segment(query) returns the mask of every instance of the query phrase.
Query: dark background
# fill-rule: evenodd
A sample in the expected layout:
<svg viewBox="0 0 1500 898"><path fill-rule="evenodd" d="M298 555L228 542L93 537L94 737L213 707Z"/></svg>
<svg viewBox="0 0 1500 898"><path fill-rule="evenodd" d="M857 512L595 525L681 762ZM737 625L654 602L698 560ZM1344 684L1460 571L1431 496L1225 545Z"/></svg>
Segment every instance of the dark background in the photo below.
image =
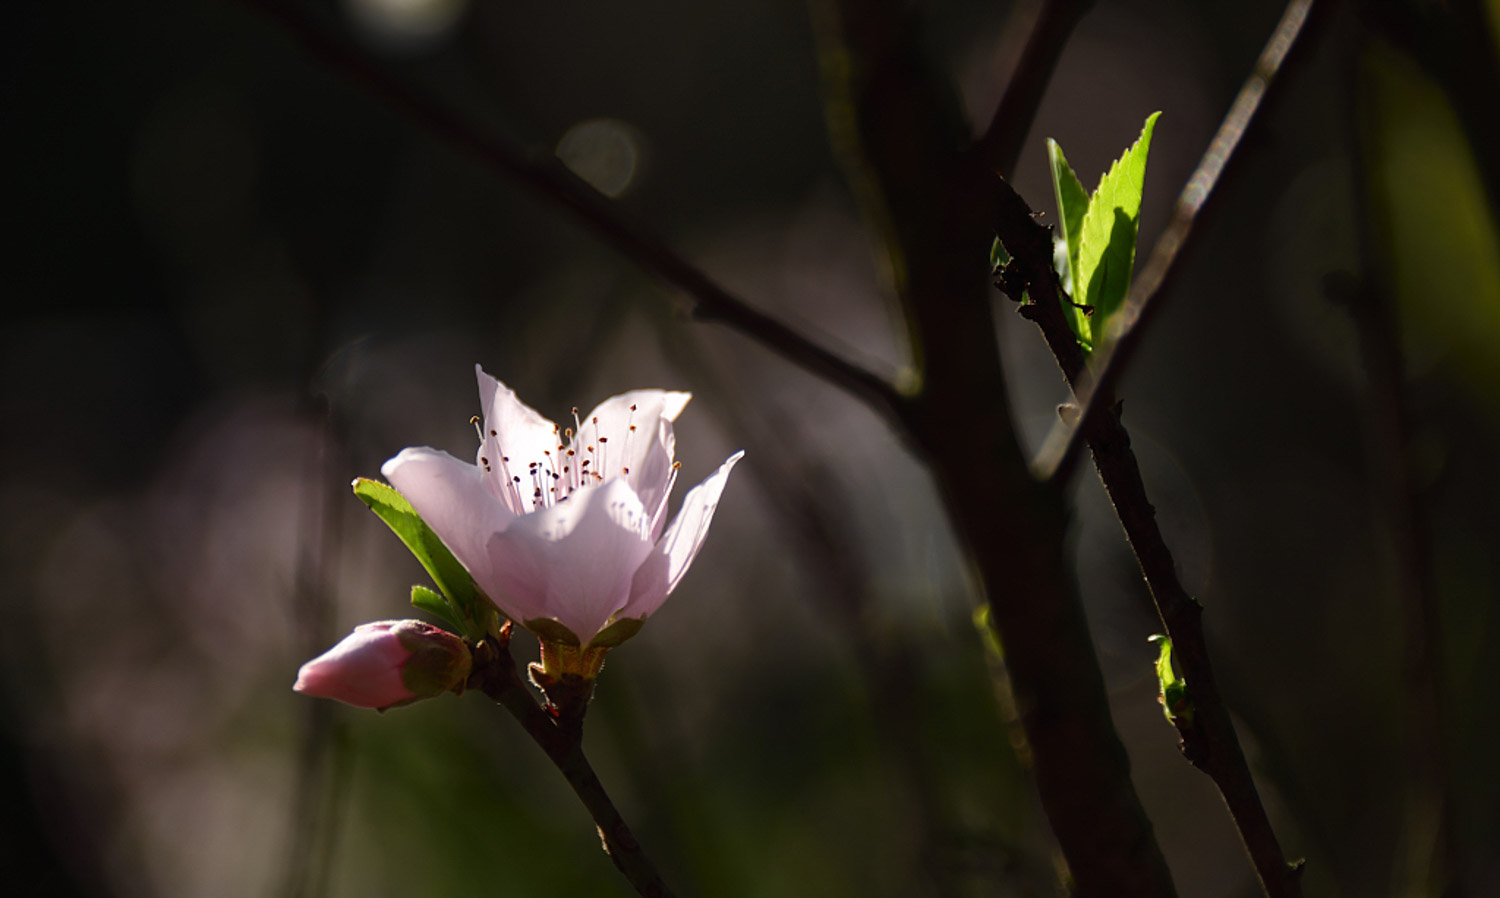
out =
<svg viewBox="0 0 1500 898"><path fill-rule="evenodd" d="M9 171L0 282L8 309L0 342L3 755L7 895L627 895L568 788L509 718L474 695L373 715L293 695L295 669L361 621L402 616L420 569L346 487L408 444L471 452L477 361L550 417L639 385L692 390L677 442L687 484L746 447L694 572L642 634L611 657L589 719L588 747L624 814L680 893L722 896L1051 895L1050 838L1010 739L971 615L977 599L922 467L866 409L730 330L687 322L680 298L549 206L438 139L248 4L56 1L9 10L3 84ZM1436 641L1458 848L1474 895L1500 888L1497 689L1500 235L1470 140L1420 44L1368 37L1348 10L1325 23L1241 151L1121 392L1148 485L1189 588L1203 600L1221 679L1288 853L1307 857L1308 895L1419 895L1437 806L1412 785L1405 609L1395 570L1404 532L1380 464L1379 412L1347 313L1327 297L1330 273L1360 274L1396 303L1404 353L1409 455L1444 625ZM906 363L882 258L828 151L808 12L796 2L348 2L313 6L313 20L482 130L562 155L723 285L892 376ZM1276 3L1105 2L1074 33L1030 135L1014 183L1035 209L1053 209L1043 139L1054 136L1089 186L1160 108L1141 221L1147 248L1281 11ZM1158 629L1130 553L1090 472L1075 500L1076 566L1136 779L1184 896L1253 896L1257 886L1211 784L1182 761L1156 701L1147 636ZM922 6L929 54L981 129L998 99L1033 14L1030 6L950 0ZM1066 394L1038 334L995 294L1019 427L1035 445Z"/></svg>

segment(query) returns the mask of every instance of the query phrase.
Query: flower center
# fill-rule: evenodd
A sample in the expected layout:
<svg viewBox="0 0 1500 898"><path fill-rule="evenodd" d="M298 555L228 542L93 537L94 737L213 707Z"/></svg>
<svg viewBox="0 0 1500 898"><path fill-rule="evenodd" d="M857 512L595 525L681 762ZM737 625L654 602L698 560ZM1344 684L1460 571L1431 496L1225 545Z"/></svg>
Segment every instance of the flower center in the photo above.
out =
<svg viewBox="0 0 1500 898"><path fill-rule="evenodd" d="M553 425L553 447L541 449L539 454L529 458L510 454L500 440L502 436L495 429L483 430L477 416L473 419L483 447L493 447L494 457L488 452L480 455L481 466L499 489L503 500L521 515L566 501L575 490L619 476L631 478L632 441L636 438L637 426L633 419L638 406L631 404L624 423L614 422L613 434L601 432L600 416L592 416L587 425L580 421L577 408L571 409L575 427L563 428ZM677 467L674 463L668 483L668 491L675 480Z"/></svg>

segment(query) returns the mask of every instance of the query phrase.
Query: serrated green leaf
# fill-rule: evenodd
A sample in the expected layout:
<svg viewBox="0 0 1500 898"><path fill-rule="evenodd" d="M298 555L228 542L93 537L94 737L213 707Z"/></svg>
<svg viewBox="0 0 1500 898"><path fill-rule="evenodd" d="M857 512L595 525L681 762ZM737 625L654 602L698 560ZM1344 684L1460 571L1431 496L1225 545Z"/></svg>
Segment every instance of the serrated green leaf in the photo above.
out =
<svg viewBox="0 0 1500 898"><path fill-rule="evenodd" d="M1049 138L1047 144L1055 197L1059 214L1058 232L1055 238L1054 265L1066 296L1062 298L1065 318L1081 342L1087 343L1089 335L1089 319L1077 305L1084 301L1076 296L1074 273L1078 268L1079 248L1082 232L1082 225L1090 200L1089 195L1067 161L1061 147L1056 141ZM1074 299L1072 303L1067 301L1070 296Z"/></svg>
<svg viewBox="0 0 1500 898"><path fill-rule="evenodd" d="M462 622L445 597L433 590L421 585L413 585L411 595L411 604L419 610L428 612L457 630L464 630Z"/></svg>
<svg viewBox="0 0 1500 898"><path fill-rule="evenodd" d="M1066 269L1059 267L1058 274L1065 279L1065 287L1072 296L1071 280L1072 268L1076 266L1083 219L1088 207L1090 197L1068 162L1059 144L1049 137L1047 144L1055 198L1059 212L1058 237L1067 250L1061 255L1066 261Z"/></svg>
<svg viewBox="0 0 1500 898"><path fill-rule="evenodd" d="M364 478L357 478L353 484L354 493L374 511L404 543L426 570L461 620L460 628L465 636L478 639L484 635L493 611L493 605L480 592L466 570L399 492L388 485Z"/></svg>
<svg viewBox="0 0 1500 898"><path fill-rule="evenodd" d="M1074 300L1093 307L1087 348L1092 349L1110 316L1120 307L1128 292L1133 266L1145 169L1155 123L1161 113L1157 112L1148 117L1139 138L1105 174L1091 197L1083 220L1075 270L1075 287L1083 296Z"/></svg>

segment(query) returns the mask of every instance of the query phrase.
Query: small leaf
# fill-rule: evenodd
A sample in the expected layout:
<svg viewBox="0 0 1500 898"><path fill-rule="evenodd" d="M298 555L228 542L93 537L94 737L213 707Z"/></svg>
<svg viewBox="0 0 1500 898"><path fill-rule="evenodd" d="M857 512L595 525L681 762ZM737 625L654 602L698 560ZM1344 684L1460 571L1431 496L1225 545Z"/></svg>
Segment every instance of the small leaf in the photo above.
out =
<svg viewBox="0 0 1500 898"><path fill-rule="evenodd" d="M1055 238L1054 265L1065 293L1074 300L1071 304L1063 296L1064 316L1080 342L1086 345L1090 342L1090 320L1079 307L1085 302L1076 292L1074 273L1078 269L1079 249L1083 221L1090 199L1082 184L1068 163L1059 144L1049 137L1047 144L1055 196L1059 213L1058 233Z"/></svg>
<svg viewBox="0 0 1500 898"><path fill-rule="evenodd" d="M388 485L364 478L357 478L353 484L354 493L380 517L402 541L422 565L462 621L460 628L465 636L476 639L482 637L494 612L492 603L477 589L470 575L400 493Z"/></svg>
<svg viewBox="0 0 1500 898"><path fill-rule="evenodd" d="M998 270L1010 262L1011 256L997 236L994 241L990 253L990 263L993 270Z"/></svg>
<svg viewBox="0 0 1500 898"><path fill-rule="evenodd" d="M638 633L644 624L644 619L628 618L621 618L608 625L590 640L589 647L597 647L614 648Z"/></svg>
<svg viewBox="0 0 1500 898"><path fill-rule="evenodd" d="M1094 307L1088 349L1096 345L1110 316L1119 308L1128 293L1134 260L1145 169L1155 123L1160 112L1148 116L1139 138L1104 175L1092 196L1083 219L1074 275L1075 301Z"/></svg>
<svg viewBox="0 0 1500 898"><path fill-rule="evenodd" d="M1173 644L1169 637L1158 634L1150 637L1149 641L1159 644L1160 649L1155 668L1161 691L1159 699L1163 707L1167 720L1177 726L1190 722L1194 711L1188 699L1186 681L1178 677L1173 667L1172 660Z"/></svg>
<svg viewBox="0 0 1500 898"><path fill-rule="evenodd" d="M445 597L433 590L421 585L413 585L411 595L411 604L419 610L428 612L457 630L465 629L459 617Z"/></svg>

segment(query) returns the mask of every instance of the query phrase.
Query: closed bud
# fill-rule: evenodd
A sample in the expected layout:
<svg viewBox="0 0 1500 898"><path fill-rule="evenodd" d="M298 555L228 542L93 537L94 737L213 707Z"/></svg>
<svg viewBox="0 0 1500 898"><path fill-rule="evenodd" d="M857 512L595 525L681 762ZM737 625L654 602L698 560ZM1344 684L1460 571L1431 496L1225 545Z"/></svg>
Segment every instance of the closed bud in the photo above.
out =
<svg viewBox="0 0 1500 898"><path fill-rule="evenodd" d="M326 653L302 666L293 690L304 694L335 699L355 706L382 710L449 692L461 693L470 672L472 660L469 648L457 635L419 621L401 620L362 624Z"/></svg>

